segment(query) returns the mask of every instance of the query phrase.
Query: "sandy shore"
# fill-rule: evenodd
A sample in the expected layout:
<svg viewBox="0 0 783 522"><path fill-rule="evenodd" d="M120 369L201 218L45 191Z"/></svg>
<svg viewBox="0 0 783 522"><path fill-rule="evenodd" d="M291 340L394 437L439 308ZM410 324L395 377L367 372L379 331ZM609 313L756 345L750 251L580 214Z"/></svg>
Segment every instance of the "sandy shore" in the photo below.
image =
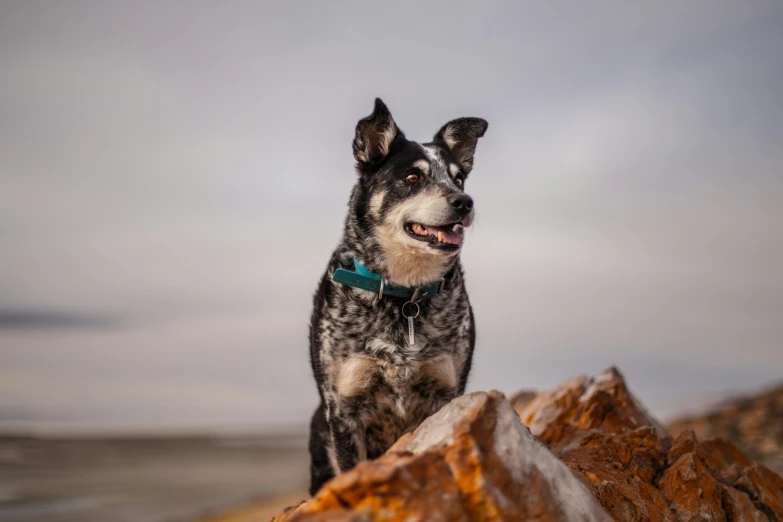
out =
<svg viewBox="0 0 783 522"><path fill-rule="evenodd" d="M265 522L282 511L286 507L297 504L310 497L305 490L298 493L287 495L282 495L278 497L250 504L244 507L233 510L220 514L199 519L195 522Z"/></svg>

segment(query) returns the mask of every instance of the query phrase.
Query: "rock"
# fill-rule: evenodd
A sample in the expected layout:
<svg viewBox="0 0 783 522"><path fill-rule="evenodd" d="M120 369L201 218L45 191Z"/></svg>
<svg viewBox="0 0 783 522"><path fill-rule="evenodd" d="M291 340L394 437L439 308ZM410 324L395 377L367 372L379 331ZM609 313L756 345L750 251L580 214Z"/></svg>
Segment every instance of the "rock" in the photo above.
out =
<svg viewBox="0 0 783 522"><path fill-rule="evenodd" d="M783 474L783 384L763 391L755 396L730 399L706 414L683 418L670 423L668 427L670 432L675 434L687 429L693 430L699 439L718 437L729 440L751 459L764 465L779 474Z"/></svg>
<svg viewBox="0 0 783 522"><path fill-rule="evenodd" d="M450 472L461 485L462 494L476 505L485 506L470 519L482 519L485 514L507 520L551 519L556 520L610 520L572 471L539 442L522 423L511 406L499 392L473 394L458 400L423 423L411 436L401 439L390 451L420 455L439 448L450 467Z"/></svg>
<svg viewBox="0 0 783 522"><path fill-rule="evenodd" d="M769 518L755 507L753 503L747 495L733 488L728 488L724 487L722 490L722 503L725 509L727 522L769 522Z"/></svg>
<svg viewBox="0 0 783 522"><path fill-rule="evenodd" d="M712 475L707 467L694 451L681 456L672 466L666 469L660 481L659 486L675 515L676 519L681 522L698 521L706 521L725 522L726 518L721 501L723 492L719 483Z"/></svg>
<svg viewBox="0 0 783 522"><path fill-rule="evenodd" d="M695 452L698 447L698 441L693 431L689 430L685 430L676 437L672 443L667 455L667 465L671 466L675 462L685 454Z"/></svg>
<svg viewBox="0 0 783 522"><path fill-rule="evenodd" d="M509 403L500 392L477 392L456 399L428 419L412 433L404 436L380 459L362 464L327 483L315 498L278 515L276 522L395 520L451 520L622 521L683 522L783 522L783 480L771 470L753 462L732 443L718 437L701 441L693 431L685 430L672 439L668 431L646 411L629 390L620 372L612 368L592 378L578 377L540 394L519 393Z"/></svg>
<svg viewBox="0 0 783 522"><path fill-rule="evenodd" d="M458 398L429 418L411 434L404 436L382 457L372 462L366 462L328 482L315 498L278 519L291 522L313 520L314 513L324 517L317 520L355 520L346 513L357 513L375 520L419 520L470 521L474 520L607 521L611 519L573 472L536 439L522 423L509 403L500 392L477 392Z"/></svg>
<svg viewBox="0 0 783 522"><path fill-rule="evenodd" d="M757 464L743 470L742 474L735 484L738 489L748 494L755 504L761 508L772 520L783 521L783 479L768 468L762 465Z"/></svg>
<svg viewBox="0 0 783 522"><path fill-rule="evenodd" d="M670 443L668 432L641 405L629 391L620 373L613 367L592 378L580 377L568 381L528 402L519 412L522 419L567 465L582 474L584 482L615 520L676 521L663 494L653 482L664 468Z"/></svg>
<svg viewBox="0 0 783 522"><path fill-rule="evenodd" d="M598 430L605 433L619 433L645 426L652 426L660 437L668 436L665 428L647 412L629 391L622 376L616 368L611 368L592 378L580 377L569 380L550 391L541 393L517 411L530 430L551 448L560 448L574 441L574 439L589 430Z"/></svg>
<svg viewBox="0 0 783 522"><path fill-rule="evenodd" d="M630 392L620 372L613 367L591 379L584 377L570 380L551 391L543 393L529 401L518 411L523 420L566 464L583 475L585 483L615 520L690 521L776 520L783 521L775 511L783 499L783 488L778 485L780 478L766 468L758 467L730 442L718 438L699 442L693 431L683 431L673 441L666 429L647 412Z"/></svg>
<svg viewBox="0 0 783 522"><path fill-rule="evenodd" d="M354 511L340 510L342 511L329 511L305 513L297 515L296 520L300 522L372 522L374 519L369 511L356 512Z"/></svg>
<svg viewBox="0 0 783 522"><path fill-rule="evenodd" d="M537 391L529 390L524 390L518 392L509 398L509 402L516 411L520 411L525 405L538 395Z"/></svg>
<svg viewBox="0 0 783 522"><path fill-rule="evenodd" d="M593 432L581 438L577 447L564 449L560 456L570 467L583 475L585 482L597 498L615 520L634 520L671 521L675 520L669 508L669 504L663 493L657 489L653 482L665 465L666 449L652 427L644 427L619 435L615 435Z"/></svg>

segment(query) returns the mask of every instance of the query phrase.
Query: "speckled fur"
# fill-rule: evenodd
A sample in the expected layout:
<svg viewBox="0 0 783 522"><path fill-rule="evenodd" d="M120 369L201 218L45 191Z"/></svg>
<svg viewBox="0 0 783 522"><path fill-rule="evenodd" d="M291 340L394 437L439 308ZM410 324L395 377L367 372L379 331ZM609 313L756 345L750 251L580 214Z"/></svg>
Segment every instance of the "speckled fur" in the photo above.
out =
<svg viewBox="0 0 783 522"><path fill-rule="evenodd" d="M311 495L332 477L353 467L358 461L379 457L402 435L410 431L452 399L464 393L475 342L474 320L459 259L459 250L443 250L406 236L401 224L414 220L435 226L460 221L469 227L474 212L456 214L446 198L464 192L456 180L464 181L471 170L476 142L486 129L486 121L476 118L463 118L447 123L429 144L420 144L407 140L380 99L376 101L374 113L358 123L353 147L359 176L351 194L343 238L333 254L316 293L310 328L312 366L321 400L311 422ZM409 345L406 319L400 313L404 300L387 296L380 300L376 294L332 282L332 276L337 267L352 269L354 259L396 286L424 286L444 277L446 286L438 296L420 301L421 313L415 320L415 344ZM409 183L405 177L413 171L421 177L417 183Z"/></svg>

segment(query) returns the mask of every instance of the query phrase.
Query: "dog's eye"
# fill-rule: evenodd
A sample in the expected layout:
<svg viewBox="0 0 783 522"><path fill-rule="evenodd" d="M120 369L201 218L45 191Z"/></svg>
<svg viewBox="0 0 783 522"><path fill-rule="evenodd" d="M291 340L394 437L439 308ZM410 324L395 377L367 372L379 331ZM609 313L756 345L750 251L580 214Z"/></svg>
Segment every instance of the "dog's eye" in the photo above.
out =
<svg viewBox="0 0 783 522"><path fill-rule="evenodd" d="M462 187L464 182L463 181L461 178L457 178L455 181L456 185L461 188Z"/></svg>
<svg viewBox="0 0 783 522"><path fill-rule="evenodd" d="M417 174L413 173L410 173L406 178L407 181L411 183L415 183L419 181L419 177Z"/></svg>

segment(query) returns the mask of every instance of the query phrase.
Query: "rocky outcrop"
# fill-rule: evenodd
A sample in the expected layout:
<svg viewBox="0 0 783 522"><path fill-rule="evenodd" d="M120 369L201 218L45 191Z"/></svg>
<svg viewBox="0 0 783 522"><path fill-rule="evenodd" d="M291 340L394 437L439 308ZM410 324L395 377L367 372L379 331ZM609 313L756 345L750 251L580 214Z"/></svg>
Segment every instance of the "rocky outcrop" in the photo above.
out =
<svg viewBox="0 0 783 522"><path fill-rule="evenodd" d="M783 514L776 505L783 497L783 487L776 486L780 478L763 466L757 466L732 444L722 439L710 439L700 443L692 431L680 432L673 441L667 430L650 415L631 394L617 369L610 369L591 379L583 378L573 379L550 391L540 394L517 410L521 418L542 441L578 474L615 520L696 521L783 520ZM766 494L777 489L777 494Z"/></svg>
<svg viewBox="0 0 783 522"><path fill-rule="evenodd" d="M577 377L547 392L517 394L509 403L500 392L474 393L456 399L400 440L382 458L362 464L327 483L314 498L277 516L277 521L442 520L631 521L733 522L748 521L783 522L783 480L771 470L750 460L731 443L721 439L699 441L692 431L681 432L675 439L634 399L618 370L610 369L593 378Z"/></svg>
<svg viewBox="0 0 783 522"><path fill-rule="evenodd" d="M288 521L335 520L442 520L446 521L497 520L561 520L610 521L609 517L574 473L534 437L522 423L512 407L500 392L477 392L459 398L428 419L414 432L403 437L380 459L362 464L329 482L313 499L279 519Z"/></svg>
<svg viewBox="0 0 783 522"><path fill-rule="evenodd" d="M671 433L679 433L684 430L692 430L699 439L721 437L731 442L739 448L749 457L755 461L763 464L779 474L783 474L783 384L752 396L730 399L706 414L681 418L669 424L668 428Z"/></svg>

